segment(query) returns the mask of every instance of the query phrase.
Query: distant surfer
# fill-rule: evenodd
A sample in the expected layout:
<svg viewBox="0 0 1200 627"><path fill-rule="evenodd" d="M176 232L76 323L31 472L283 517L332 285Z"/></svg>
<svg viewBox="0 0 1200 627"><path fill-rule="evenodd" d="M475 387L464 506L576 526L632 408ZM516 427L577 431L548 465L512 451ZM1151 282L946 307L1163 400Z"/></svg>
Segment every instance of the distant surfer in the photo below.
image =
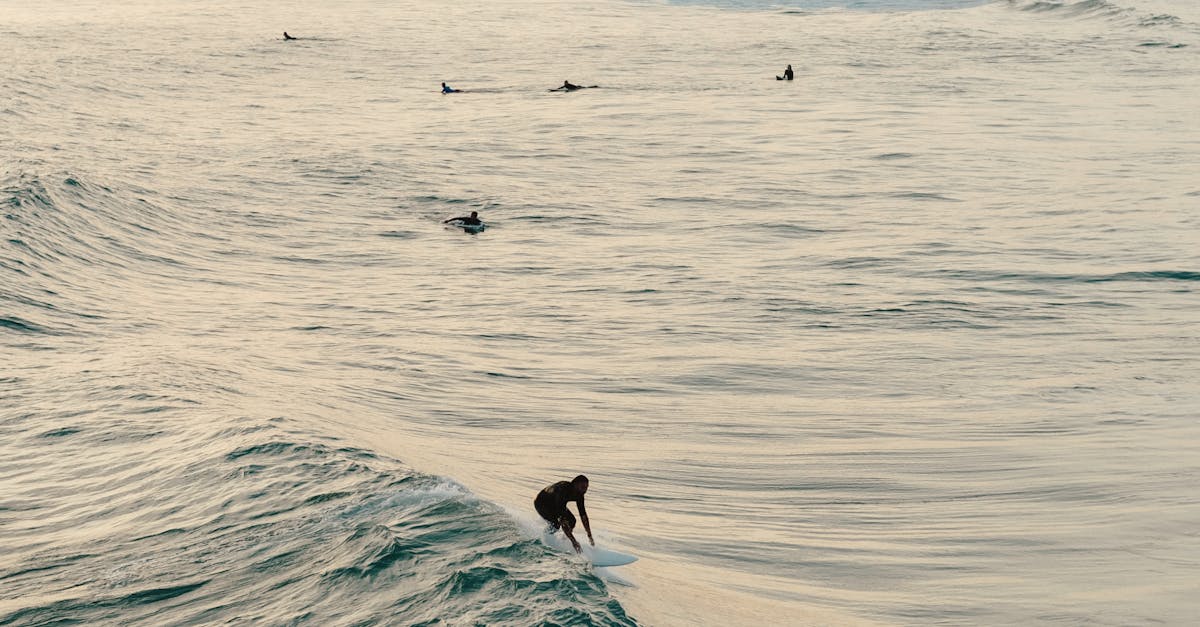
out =
<svg viewBox="0 0 1200 627"><path fill-rule="evenodd" d="M564 80L563 86L549 90L550 91L561 91L568 92L588 88L593 88L598 86L583 86L575 85L566 80Z"/></svg>
<svg viewBox="0 0 1200 627"><path fill-rule="evenodd" d="M539 492L534 501L535 508L541 517L548 521L552 529L563 531L577 552L581 552L581 546L572 533L576 524L576 519L567 508L567 503L572 501L576 503L579 514L591 545L595 545L584 503L584 496L588 489L589 481L585 475L579 475L570 481L560 481L550 485Z"/></svg>
<svg viewBox="0 0 1200 627"><path fill-rule="evenodd" d="M786 80L790 81L794 79L794 75L792 67L789 63L786 69L783 74L783 76L776 76L776 80Z"/></svg>
<svg viewBox="0 0 1200 627"><path fill-rule="evenodd" d="M442 89L442 93L445 94L453 93L457 93L461 90L454 89L450 87L444 82L441 83Z"/></svg>
<svg viewBox="0 0 1200 627"><path fill-rule="evenodd" d="M285 41L295 40L298 39L292 36L290 36L286 31L283 33L283 37Z"/></svg>
<svg viewBox="0 0 1200 627"><path fill-rule="evenodd" d="M443 221L444 224L448 224L453 223L462 226L480 226L484 223L478 218L478 214L476 211L472 211L469 216L463 216L451 218Z"/></svg>

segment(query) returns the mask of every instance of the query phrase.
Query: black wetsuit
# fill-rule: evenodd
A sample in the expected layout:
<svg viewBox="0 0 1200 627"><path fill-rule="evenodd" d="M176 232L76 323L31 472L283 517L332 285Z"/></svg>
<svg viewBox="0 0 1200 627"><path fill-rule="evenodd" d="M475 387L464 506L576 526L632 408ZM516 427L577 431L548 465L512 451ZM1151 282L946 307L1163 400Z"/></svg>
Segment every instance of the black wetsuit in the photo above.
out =
<svg viewBox="0 0 1200 627"><path fill-rule="evenodd" d="M567 502L575 501L581 517L587 518L584 502L584 495L580 493L570 481L559 481L543 489L536 497L534 503L536 511L556 529L562 528L565 524L568 530L574 529L576 523L576 519L567 508Z"/></svg>

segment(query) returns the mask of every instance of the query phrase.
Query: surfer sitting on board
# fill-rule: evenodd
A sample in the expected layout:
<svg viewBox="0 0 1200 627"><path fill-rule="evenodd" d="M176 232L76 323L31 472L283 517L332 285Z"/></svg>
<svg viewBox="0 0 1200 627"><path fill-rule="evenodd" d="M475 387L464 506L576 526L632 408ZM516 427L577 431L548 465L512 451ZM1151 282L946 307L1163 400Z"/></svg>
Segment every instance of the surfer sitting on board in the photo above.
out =
<svg viewBox="0 0 1200 627"><path fill-rule="evenodd" d="M575 501L591 546L595 545L584 503L584 495L588 489L589 481L586 476L580 475L569 481L560 481L546 487L535 498L534 505L539 515L550 523L550 527L556 530L561 528L576 551L581 553L581 547L572 532L576 524L576 519L567 508L567 502Z"/></svg>
<svg viewBox="0 0 1200 627"><path fill-rule="evenodd" d="M790 64L788 64L783 76L776 76L776 80L793 80L794 76L794 73Z"/></svg>
<svg viewBox="0 0 1200 627"><path fill-rule="evenodd" d="M443 221L444 225L452 222L458 225L471 226L478 226L482 225L482 221L477 217L478 215L476 211L472 211L470 216L463 216L451 218Z"/></svg>

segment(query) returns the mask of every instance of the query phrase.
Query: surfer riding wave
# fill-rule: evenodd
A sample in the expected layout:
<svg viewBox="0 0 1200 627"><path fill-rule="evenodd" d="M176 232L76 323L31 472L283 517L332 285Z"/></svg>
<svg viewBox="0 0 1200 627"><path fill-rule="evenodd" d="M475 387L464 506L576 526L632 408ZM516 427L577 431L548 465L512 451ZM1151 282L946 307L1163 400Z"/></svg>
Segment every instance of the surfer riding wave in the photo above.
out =
<svg viewBox="0 0 1200 627"><path fill-rule="evenodd" d="M576 525L576 519L567 508L567 502L575 502L590 544L595 546L584 502L584 496L588 489L589 481L585 475L579 475L570 481L560 481L548 486L538 493L534 502L535 508L541 517L548 521L553 530L561 529L570 541L576 552L582 552L580 545L572 533Z"/></svg>

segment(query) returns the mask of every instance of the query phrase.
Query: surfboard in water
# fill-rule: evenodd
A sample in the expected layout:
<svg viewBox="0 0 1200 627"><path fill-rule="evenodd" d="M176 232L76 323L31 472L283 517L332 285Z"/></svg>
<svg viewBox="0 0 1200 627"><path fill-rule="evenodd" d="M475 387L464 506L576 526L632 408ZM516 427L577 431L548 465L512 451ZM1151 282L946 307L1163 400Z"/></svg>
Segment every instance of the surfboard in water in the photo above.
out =
<svg viewBox="0 0 1200 627"><path fill-rule="evenodd" d="M594 547L584 544L582 553L594 566L601 567L608 567L625 565L635 562L638 558L632 555L601 547Z"/></svg>
<svg viewBox="0 0 1200 627"><path fill-rule="evenodd" d="M608 567L626 565L639 560L635 556L599 546L591 546L585 540L581 543L582 551L581 555L595 567ZM543 533L542 538L543 543L550 547L560 551L575 555L575 550L564 536L558 533L553 534Z"/></svg>
<svg viewBox="0 0 1200 627"><path fill-rule="evenodd" d="M453 221L445 223L448 229L460 230L467 233L476 234L484 231L487 227L486 223L474 224L465 224L461 222Z"/></svg>

